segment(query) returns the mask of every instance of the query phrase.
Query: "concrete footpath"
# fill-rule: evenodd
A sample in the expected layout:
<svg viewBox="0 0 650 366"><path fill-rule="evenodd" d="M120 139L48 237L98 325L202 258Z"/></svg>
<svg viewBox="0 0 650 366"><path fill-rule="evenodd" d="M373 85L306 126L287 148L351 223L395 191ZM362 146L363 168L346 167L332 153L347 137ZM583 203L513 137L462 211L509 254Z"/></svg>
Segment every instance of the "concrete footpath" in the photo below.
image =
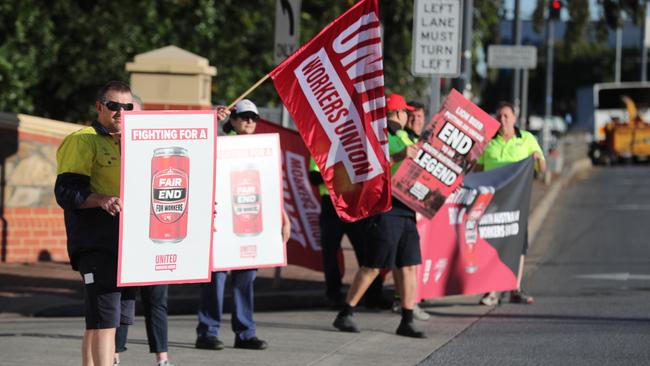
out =
<svg viewBox="0 0 650 366"><path fill-rule="evenodd" d="M196 319L199 285L170 285L169 309L170 313L169 335L170 353L175 365L229 364L240 365L368 365L413 365L422 361L493 308L478 305L479 296L451 297L427 301L423 308L432 315L431 320L417 323L430 337L424 341L395 336L394 332L399 322L399 317L387 311L374 311L361 308L355 317L363 331L360 335L337 332L331 325L336 313L328 308L324 298L324 287L321 273L295 266L281 268L281 280L276 279L275 269L260 269L256 283L256 318L258 335L271 344L267 351L246 351L231 349L233 336L229 328L230 319L227 313L221 337L228 347L222 351L203 351L194 349ZM67 263L0 264L0 365L56 365L79 364L79 349L83 326L82 287L77 273L72 271ZM554 200L562 187L568 184L576 173L590 169L591 164L585 159L578 159L564 169L550 185L534 182L529 223L530 238L532 242ZM140 316L130 331L129 350L123 356L123 365L153 364L146 345L143 321ZM353 250L347 245L344 249L347 269L344 281L349 284L356 269ZM392 283L389 278L386 288L387 296L392 296Z"/></svg>

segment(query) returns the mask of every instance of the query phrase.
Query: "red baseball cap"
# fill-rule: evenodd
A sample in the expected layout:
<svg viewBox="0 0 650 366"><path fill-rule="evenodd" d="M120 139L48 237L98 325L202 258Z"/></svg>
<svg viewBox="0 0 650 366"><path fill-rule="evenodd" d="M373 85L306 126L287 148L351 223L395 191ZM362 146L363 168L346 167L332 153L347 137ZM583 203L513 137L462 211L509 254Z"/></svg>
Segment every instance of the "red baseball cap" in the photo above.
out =
<svg viewBox="0 0 650 366"><path fill-rule="evenodd" d="M398 94L393 93L386 96L386 105L387 111L398 110L407 109L405 110L414 111L415 108L407 104L404 97Z"/></svg>

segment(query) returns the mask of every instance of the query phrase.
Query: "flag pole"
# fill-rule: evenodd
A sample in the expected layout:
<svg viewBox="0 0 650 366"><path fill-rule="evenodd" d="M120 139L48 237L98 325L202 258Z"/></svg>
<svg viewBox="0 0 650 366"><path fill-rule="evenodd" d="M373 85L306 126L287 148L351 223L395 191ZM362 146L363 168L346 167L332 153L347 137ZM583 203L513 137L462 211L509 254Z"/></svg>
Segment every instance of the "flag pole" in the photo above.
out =
<svg viewBox="0 0 650 366"><path fill-rule="evenodd" d="M270 77L270 72L263 77L242 94L227 107L227 109L232 109L235 105L237 103L243 99L255 89L260 86L260 85Z"/></svg>

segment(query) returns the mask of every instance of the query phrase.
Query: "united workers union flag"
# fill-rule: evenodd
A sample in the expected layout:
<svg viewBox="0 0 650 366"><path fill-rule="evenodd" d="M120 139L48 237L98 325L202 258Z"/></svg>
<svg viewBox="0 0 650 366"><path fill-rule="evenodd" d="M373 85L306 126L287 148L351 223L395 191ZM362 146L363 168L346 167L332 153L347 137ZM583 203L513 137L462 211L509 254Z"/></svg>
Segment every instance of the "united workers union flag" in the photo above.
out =
<svg viewBox="0 0 650 366"><path fill-rule="evenodd" d="M486 172L468 174L465 178L461 189L448 197L433 219L419 218L418 229L421 239L422 264L418 270L418 297L423 298L430 298L461 294L476 294L492 291L514 290L517 286L518 263L524 246L527 242L527 227L533 175L533 158L528 159Z"/></svg>
<svg viewBox="0 0 650 366"><path fill-rule="evenodd" d="M384 87L382 49L377 0L364 0L357 3L327 26L316 36L274 69L270 74L278 93L294 119L302 137L320 169L338 215L346 221L355 221L371 215L387 211L391 208L390 167L388 148Z"/></svg>

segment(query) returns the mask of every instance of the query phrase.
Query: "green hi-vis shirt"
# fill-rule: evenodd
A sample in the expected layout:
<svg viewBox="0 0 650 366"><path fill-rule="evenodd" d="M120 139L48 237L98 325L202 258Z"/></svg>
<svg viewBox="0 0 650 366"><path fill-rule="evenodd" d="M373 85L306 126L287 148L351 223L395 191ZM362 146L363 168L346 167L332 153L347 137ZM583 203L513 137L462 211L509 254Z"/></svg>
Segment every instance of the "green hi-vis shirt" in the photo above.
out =
<svg viewBox="0 0 650 366"><path fill-rule="evenodd" d="M120 147L111 136L99 135L93 127L86 127L67 136L57 150L57 174L74 173L90 177L90 192L111 196L120 196Z"/></svg>
<svg viewBox="0 0 650 366"><path fill-rule="evenodd" d="M389 121L388 135L389 151L390 156L403 150L408 146L415 143L409 138L407 133L402 129L393 129L399 126L399 124ZM400 166L403 161L402 161L391 164L391 176L393 176Z"/></svg>
<svg viewBox="0 0 650 366"><path fill-rule="evenodd" d="M526 159L535 152L540 152L543 159L543 153L535 137L529 132L520 130L516 130L515 136L506 141L499 133L489 142L484 151L478 160L478 164L483 165L484 171L488 171L513 163Z"/></svg>
<svg viewBox="0 0 650 366"><path fill-rule="evenodd" d="M319 172L320 174L320 170L313 157L311 159L310 157L309 170L311 172ZM319 193L321 197L325 195L329 195L329 192L327 188L325 183L324 182L320 184L319 183L318 190L319 188Z"/></svg>
<svg viewBox="0 0 650 366"><path fill-rule="evenodd" d="M402 140L407 146L416 142L418 141L413 141L409 136L407 131L402 129L399 130L397 130L395 134L402 139Z"/></svg>

